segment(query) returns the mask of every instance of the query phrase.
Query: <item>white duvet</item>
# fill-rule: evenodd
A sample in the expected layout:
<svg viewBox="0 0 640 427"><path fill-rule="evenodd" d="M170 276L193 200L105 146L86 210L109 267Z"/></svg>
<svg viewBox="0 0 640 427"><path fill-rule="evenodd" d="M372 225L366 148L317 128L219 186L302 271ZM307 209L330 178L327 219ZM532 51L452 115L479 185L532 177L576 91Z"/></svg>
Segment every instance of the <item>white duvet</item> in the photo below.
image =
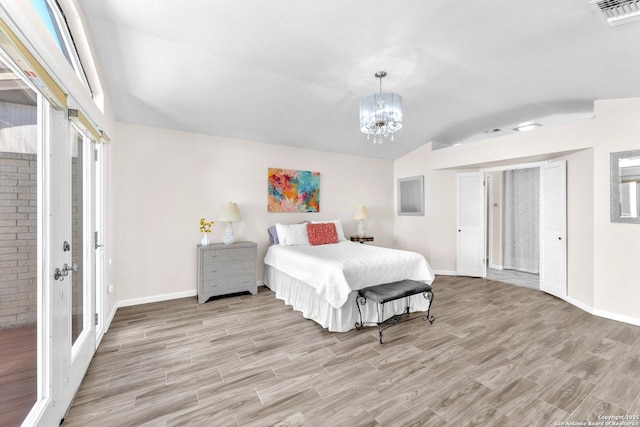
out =
<svg viewBox="0 0 640 427"><path fill-rule="evenodd" d="M337 309L343 306L352 291L375 285L409 279L425 282L431 284L434 279L433 273L423 255L413 252L379 247L346 241L337 244L292 246L270 245L264 260L266 264L308 284L333 307Z"/></svg>

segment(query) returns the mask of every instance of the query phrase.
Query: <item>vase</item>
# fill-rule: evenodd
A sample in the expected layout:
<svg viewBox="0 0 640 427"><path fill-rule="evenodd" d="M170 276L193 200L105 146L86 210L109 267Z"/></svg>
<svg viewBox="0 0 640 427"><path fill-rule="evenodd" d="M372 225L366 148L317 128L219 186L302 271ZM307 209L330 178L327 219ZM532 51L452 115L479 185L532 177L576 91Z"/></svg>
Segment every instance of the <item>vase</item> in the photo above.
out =
<svg viewBox="0 0 640 427"><path fill-rule="evenodd" d="M207 232L203 233L203 237L201 241L201 244L203 247L211 245L210 244L209 233L205 233Z"/></svg>

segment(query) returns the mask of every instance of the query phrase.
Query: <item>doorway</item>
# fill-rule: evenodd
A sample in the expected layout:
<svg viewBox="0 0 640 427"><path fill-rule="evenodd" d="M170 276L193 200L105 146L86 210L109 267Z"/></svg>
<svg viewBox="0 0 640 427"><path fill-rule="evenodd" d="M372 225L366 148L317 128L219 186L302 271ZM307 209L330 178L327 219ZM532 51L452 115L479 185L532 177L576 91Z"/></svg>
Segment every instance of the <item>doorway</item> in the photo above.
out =
<svg viewBox="0 0 640 427"><path fill-rule="evenodd" d="M539 231L536 236L539 246L539 276L540 290L564 299L567 294L567 252L566 231L567 227L566 190L566 161L553 161L540 164L503 167L482 170L477 172L457 173L457 228L456 271L459 276L486 277L488 260L487 243L487 197L485 176L489 172L528 167L539 166L539 186L540 190L539 203Z"/></svg>
<svg viewBox="0 0 640 427"><path fill-rule="evenodd" d="M533 289L539 289L539 237L540 189L539 166L486 172L487 205L487 253L488 263L486 278Z"/></svg>
<svg viewBox="0 0 640 427"><path fill-rule="evenodd" d="M57 103L50 101L25 75L4 50L0 50L0 147L0 385L0 410L3 425L58 425L75 392L95 350L95 289L100 282L96 279L94 237L97 224L95 187L97 166L93 155L96 138L92 139L87 129L72 124L64 100Z"/></svg>

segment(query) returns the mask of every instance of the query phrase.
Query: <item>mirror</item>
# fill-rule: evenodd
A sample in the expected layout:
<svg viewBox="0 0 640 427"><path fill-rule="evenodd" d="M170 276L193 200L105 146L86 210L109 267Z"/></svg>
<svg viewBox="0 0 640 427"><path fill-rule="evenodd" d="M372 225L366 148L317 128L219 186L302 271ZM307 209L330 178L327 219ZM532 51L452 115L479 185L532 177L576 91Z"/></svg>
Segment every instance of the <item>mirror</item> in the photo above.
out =
<svg viewBox="0 0 640 427"><path fill-rule="evenodd" d="M619 152L610 154L610 172L611 180L610 195L611 199L610 204L610 214L611 222L628 223L640 223L640 150L630 150L632 151Z"/></svg>
<svg viewBox="0 0 640 427"><path fill-rule="evenodd" d="M417 177L402 178L397 180L398 186L398 215L420 216L424 216L424 176L415 176Z"/></svg>

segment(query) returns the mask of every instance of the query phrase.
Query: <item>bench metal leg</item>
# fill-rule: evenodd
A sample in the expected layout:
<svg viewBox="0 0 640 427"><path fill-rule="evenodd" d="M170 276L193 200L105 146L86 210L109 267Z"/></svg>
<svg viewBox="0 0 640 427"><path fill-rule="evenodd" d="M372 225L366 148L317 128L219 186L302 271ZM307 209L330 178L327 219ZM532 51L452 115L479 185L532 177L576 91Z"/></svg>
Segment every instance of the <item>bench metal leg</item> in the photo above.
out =
<svg viewBox="0 0 640 427"><path fill-rule="evenodd" d="M367 299L359 295L357 296L356 297L356 305L358 309L360 322L356 322L355 324L355 328L358 329L365 327L362 317L362 312L360 306L361 305L365 306Z"/></svg>
<svg viewBox="0 0 640 427"><path fill-rule="evenodd" d="M432 325L436 318L432 315L430 315L430 310L432 306L434 299L434 295L432 291L427 291L423 293L424 297L429 300L429 305L426 316L425 315L424 319L426 322L428 320ZM429 297L427 297L427 294L429 294Z"/></svg>
<svg viewBox="0 0 640 427"><path fill-rule="evenodd" d="M378 316L378 320L377 324L379 332L379 340L380 344L383 344L383 340L384 330L401 323L419 318L423 318L423 321L429 321L432 325L436 318L430 313L434 298L434 295L432 291L425 291L423 294L424 298L429 300L429 306L425 316L420 316L410 317L410 295L407 299L407 305L406 309L403 313L393 316L388 319L384 320L384 303L379 303L377 308ZM363 320L362 311L360 305L364 306L368 300L359 294L356 298L356 305L358 309L360 321L355 324L355 329L360 329L366 326ZM407 318L402 319L406 314Z"/></svg>

